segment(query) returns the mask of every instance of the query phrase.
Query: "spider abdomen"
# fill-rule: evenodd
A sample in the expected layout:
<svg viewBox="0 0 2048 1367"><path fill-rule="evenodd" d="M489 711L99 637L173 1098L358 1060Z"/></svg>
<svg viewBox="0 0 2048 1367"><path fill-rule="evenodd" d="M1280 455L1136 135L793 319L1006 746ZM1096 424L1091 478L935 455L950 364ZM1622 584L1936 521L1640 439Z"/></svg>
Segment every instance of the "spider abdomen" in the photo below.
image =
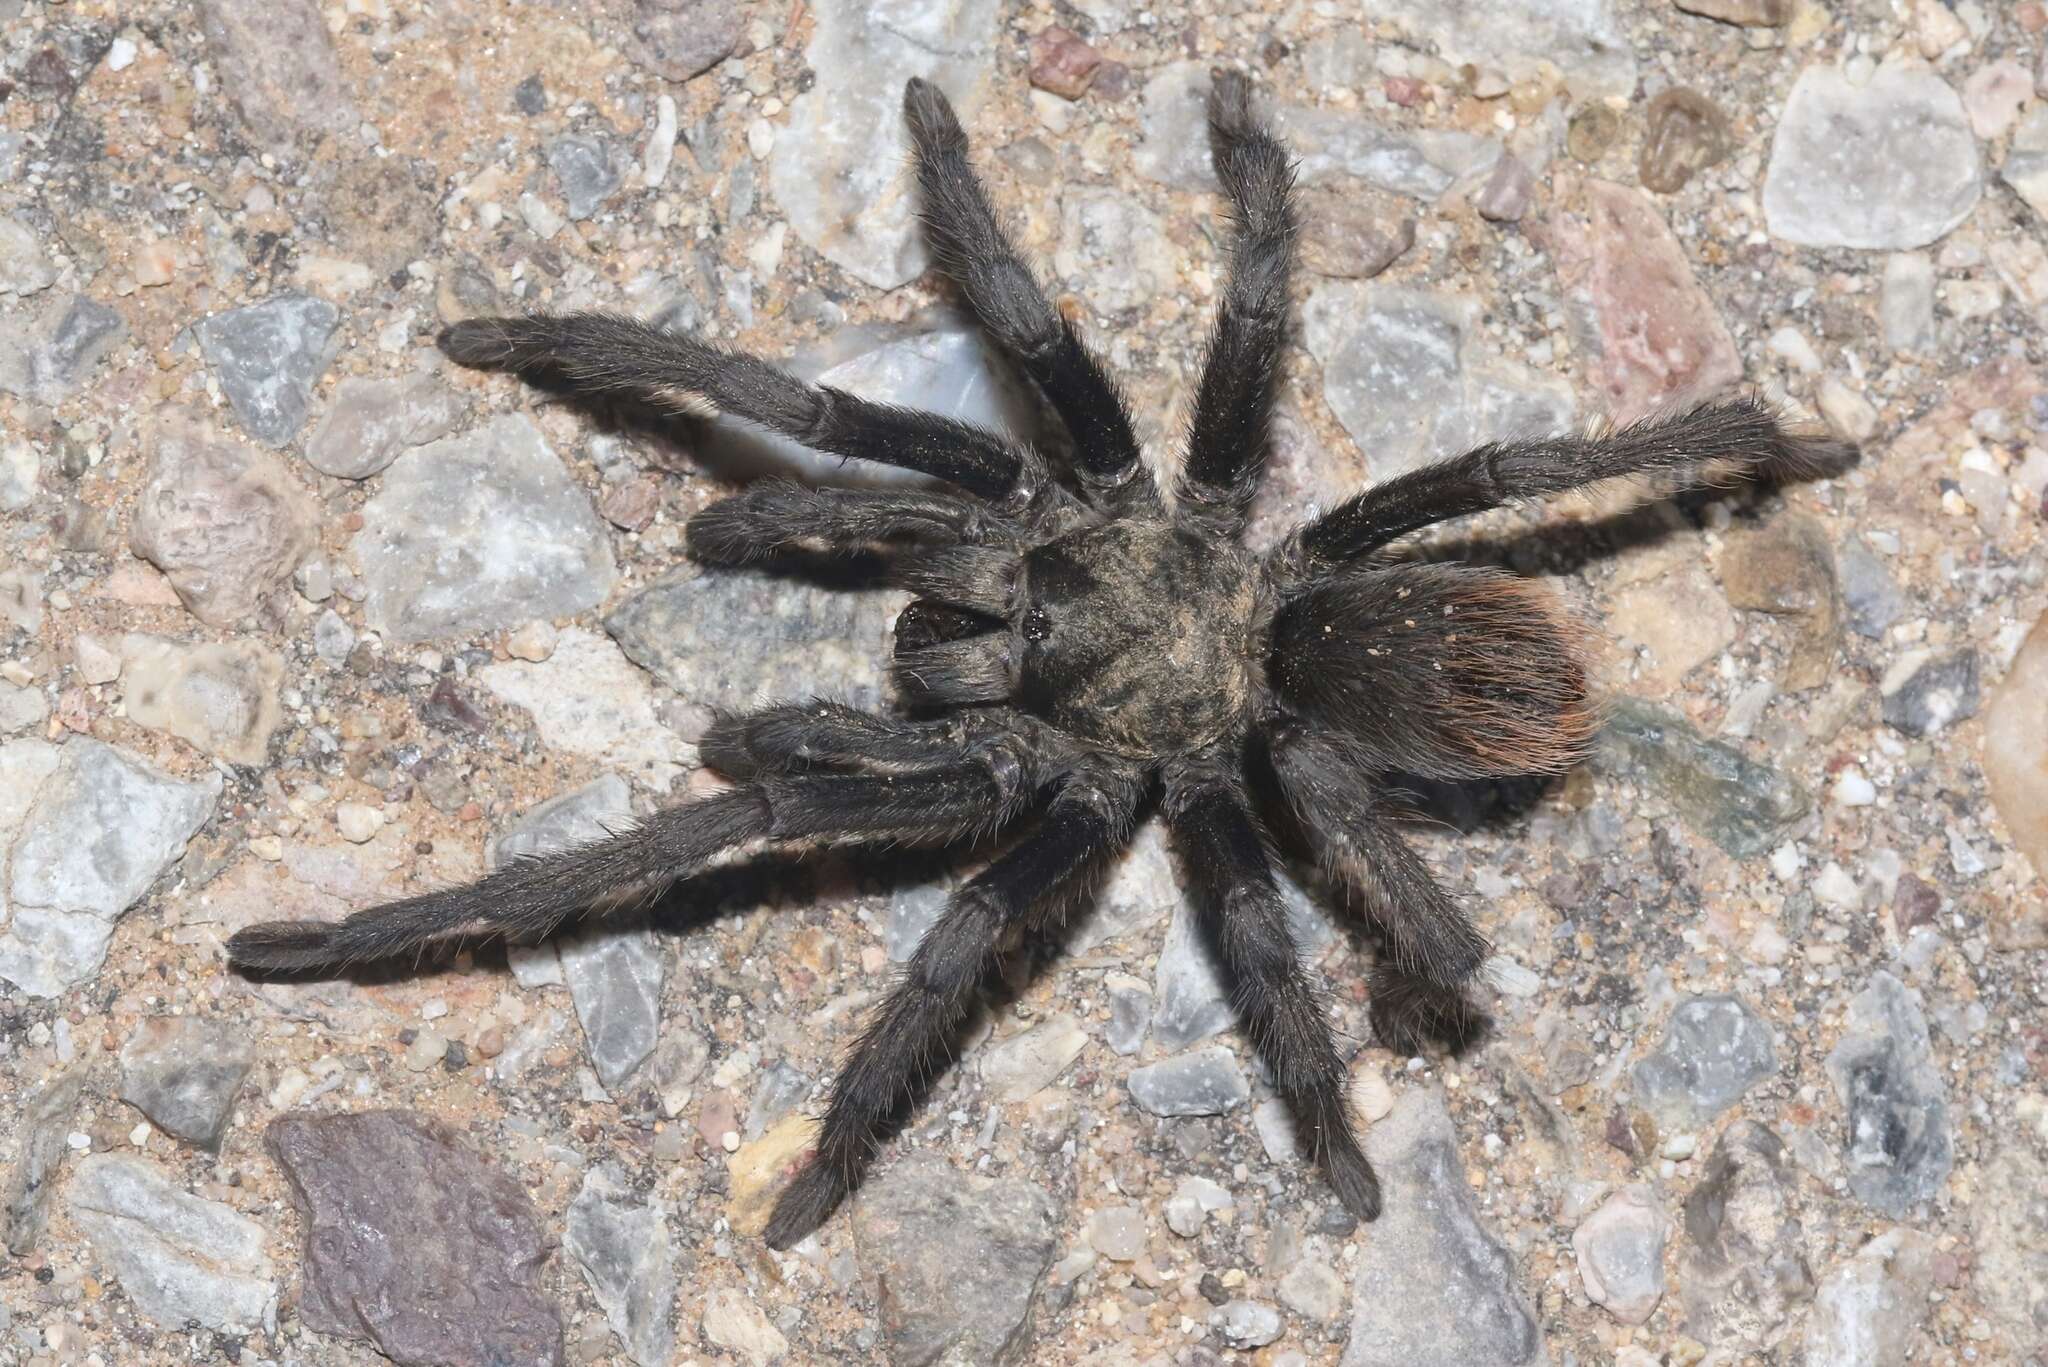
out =
<svg viewBox="0 0 2048 1367"><path fill-rule="evenodd" d="M1091 746L1135 757L1156 757L1198 749L1239 728L1248 710L1255 676L1251 643L1255 604L1254 568L1248 556L1162 522L1131 519L1076 531L1034 548L1023 557L1017 703L1027 711Z"/></svg>

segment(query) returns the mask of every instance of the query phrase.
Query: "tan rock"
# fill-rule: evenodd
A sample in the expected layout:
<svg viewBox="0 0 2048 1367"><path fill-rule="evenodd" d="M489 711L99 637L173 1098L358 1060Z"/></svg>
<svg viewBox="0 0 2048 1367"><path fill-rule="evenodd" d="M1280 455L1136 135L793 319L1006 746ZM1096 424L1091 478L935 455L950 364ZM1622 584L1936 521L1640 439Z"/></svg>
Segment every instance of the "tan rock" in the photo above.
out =
<svg viewBox="0 0 2048 1367"><path fill-rule="evenodd" d="M2035 867L2037 879L2016 898L2005 899L1994 921L1994 938L2003 948L2042 948L2048 943L2048 853L2048 613L2035 623L1983 717L1984 750L1982 761L1993 804L2014 843Z"/></svg>
<svg viewBox="0 0 2048 1367"><path fill-rule="evenodd" d="M755 1236L765 1229L777 1197L789 1180L795 1176L815 1139L816 1123L813 1118L798 1113L784 1119L758 1139L741 1146L728 1161L730 1182L727 1212L734 1230L744 1235Z"/></svg>

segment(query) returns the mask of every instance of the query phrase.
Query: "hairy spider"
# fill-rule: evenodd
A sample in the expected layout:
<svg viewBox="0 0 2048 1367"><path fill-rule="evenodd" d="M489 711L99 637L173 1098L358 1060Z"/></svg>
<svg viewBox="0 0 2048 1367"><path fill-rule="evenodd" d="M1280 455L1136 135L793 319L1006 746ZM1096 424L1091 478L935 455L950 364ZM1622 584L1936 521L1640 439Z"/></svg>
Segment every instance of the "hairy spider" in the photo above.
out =
<svg viewBox="0 0 2048 1367"><path fill-rule="evenodd" d="M799 555L886 555L890 581L916 595L895 625L894 676L913 717L881 716L823 700L719 717L700 751L733 785L596 844L510 865L471 885L364 910L335 923L284 921L245 928L227 946L236 964L294 972L406 955L471 936L535 939L567 921L653 896L726 852L767 842L966 842L1031 815L1035 822L952 898L836 1075L813 1155L780 1195L765 1237L782 1248L817 1228L861 1181L892 1121L917 1100L1004 951L1020 937L1050 933L1091 872L1127 842L1154 797L1177 845L1206 943L1305 1143L1350 1212L1374 1219L1382 1197L1347 1110L1345 1064L1288 928L1253 787L1273 783L1333 876L1355 896L1376 943L1369 1011L1380 1042L1403 1052L1469 1042L1486 1020L1464 994L1488 944L1397 831L1381 776L1392 771L1454 779L1560 771L1582 753L1595 725L1579 631L1546 589L1507 573L1459 565L1397 564L1375 554L1400 536L1448 519L1633 473L1817 468L1827 444L1790 434L1756 401L1719 402L1596 436L1498 442L1368 488L1255 559L1239 539L1267 450L1296 230L1288 154L1253 112L1243 78L1219 77L1207 108L1214 163L1236 220L1227 279L1170 497L1145 466L1119 389L1041 290L996 220L955 113L936 87L913 79L904 99L930 243L977 319L1034 381L1073 438L1068 470L1000 433L805 383L766 362L601 313L466 320L441 341L455 361L569 389L724 412L832 453L923 471L949 491L867 491L764 482L699 512L688 525L691 554L717 566Z"/></svg>

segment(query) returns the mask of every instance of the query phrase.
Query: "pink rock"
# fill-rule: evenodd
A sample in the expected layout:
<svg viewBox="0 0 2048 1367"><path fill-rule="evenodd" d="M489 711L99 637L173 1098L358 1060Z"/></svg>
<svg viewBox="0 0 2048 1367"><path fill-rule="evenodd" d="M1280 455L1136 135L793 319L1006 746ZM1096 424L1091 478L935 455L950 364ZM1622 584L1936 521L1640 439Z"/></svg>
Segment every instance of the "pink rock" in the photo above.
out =
<svg viewBox="0 0 2048 1367"><path fill-rule="evenodd" d="M1707 397L1741 380L1743 369L1733 338L1696 278L1681 246L1650 199L1637 189L1599 180L1571 181L1561 177L1554 208L1537 228L1538 239L1554 258L1561 282L1578 308L1581 347L1589 357L1589 371L1615 421L1629 421L1667 406Z"/></svg>
<svg viewBox="0 0 2048 1367"><path fill-rule="evenodd" d="M312 496L272 454L203 426L187 414L172 413L157 424L149 481L139 498L131 528L131 549L163 571L187 609L208 625L229 627L253 615L313 547L316 512Z"/></svg>
<svg viewBox="0 0 2048 1367"><path fill-rule="evenodd" d="M1989 64L1973 73L1964 84L1963 99L1972 130L1979 139L1991 140L2004 133L2033 94L2034 81L2031 73L2019 63L2006 59Z"/></svg>
<svg viewBox="0 0 2048 1367"><path fill-rule="evenodd" d="M2014 845L2024 852L2040 878L2048 878L2048 613L2031 630L1984 714L1983 766L1993 805ZM2008 903L1994 927L1994 938L2007 949L2048 945L2048 899L2038 881Z"/></svg>

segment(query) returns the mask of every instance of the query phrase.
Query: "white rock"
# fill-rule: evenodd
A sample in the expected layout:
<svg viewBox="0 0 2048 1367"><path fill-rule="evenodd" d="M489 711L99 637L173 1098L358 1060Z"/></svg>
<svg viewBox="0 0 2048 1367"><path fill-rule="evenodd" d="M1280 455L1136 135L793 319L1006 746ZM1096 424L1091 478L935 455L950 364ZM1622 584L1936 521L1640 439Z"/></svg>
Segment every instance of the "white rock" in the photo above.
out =
<svg viewBox="0 0 2048 1367"><path fill-rule="evenodd" d="M374 838L384 825L384 816L381 809L358 803L343 803L336 810L335 816L337 828L344 839L356 844L363 844Z"/></svg>
<svg viewBox="0 0 2048 1367"><path fill-rule="evenodd" d="M656 715L654 694L646 675L634 666L610 639L579 628L560 631L554 651L542 662L513 661L485 666L476 677L495 695L531 712L544 742L551 747L598 760L630 773L656 791L666 793L689 759L690 747Z"/></svg>

